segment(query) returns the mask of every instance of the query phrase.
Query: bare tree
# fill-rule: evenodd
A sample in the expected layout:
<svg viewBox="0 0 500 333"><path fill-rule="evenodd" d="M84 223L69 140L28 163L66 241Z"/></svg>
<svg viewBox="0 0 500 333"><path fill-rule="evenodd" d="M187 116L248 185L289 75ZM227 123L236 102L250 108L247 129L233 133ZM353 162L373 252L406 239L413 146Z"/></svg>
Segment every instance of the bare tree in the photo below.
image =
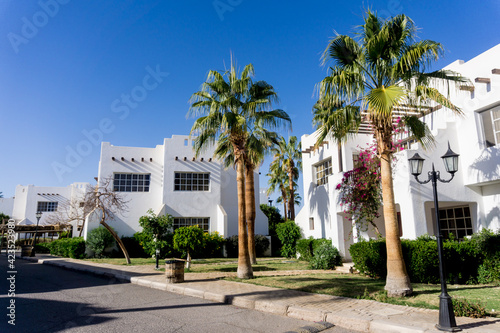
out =
<svg viewBox="0 0 500 333"><path fill-rule="evenodd" d="M121 213L127 211L128 207L127 205L128 201L123 196L120 192L113 191L112 186L112 178L104 178L94 186L91 186L85 194L84 205L93 205L93 211L100 211L100 223L110 232L122 251L128 264L131 264L129 255L123 243L118 235L113 228L108 225L107 221L112 220L117 213Z"/></svg>
<svg viewBox="0 0 500 333"><path fill-rule="evenodd" d="M99 223L103 225L111 234L122 251L128 264L131 263L128 253L123 243L118 235L110 225L106 222L112 220L117 213L122 213L128 210L127 201L120 192L113 191L112 186L113 178L105 178L93 186L88 186L84 194L81 198L74 198L61 203L57 213L52 215L49 219L49 222L59 224L77 221L77 225L81 222L80 236L81 236L87 216L93 212L98 212L100 218Z"/></svg>

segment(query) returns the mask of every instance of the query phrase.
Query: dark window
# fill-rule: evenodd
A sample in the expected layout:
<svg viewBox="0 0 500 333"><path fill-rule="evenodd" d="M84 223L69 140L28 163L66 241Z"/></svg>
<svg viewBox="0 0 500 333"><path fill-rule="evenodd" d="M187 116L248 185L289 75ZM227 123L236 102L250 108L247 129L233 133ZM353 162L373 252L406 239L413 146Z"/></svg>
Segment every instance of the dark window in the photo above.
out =
<svg viewBox="0 0 500 333"><path fill-rule="evenodd" d="M195 173L179 172L175 172L174 181L174 191L209 191L210 177L210 173Z"/></svg>
<svg viewBox="0 0 500 333"><path fill-rule="evenodd" d="M210 226L210 219L207 217L203 218L189 217L183 217L181 218L174 218L174 222L173 224L174 230L180 227L190 226L197 225L205 232L209 232Z"/></svg>
<svg viewBox="0 0 500 333"><path fill-rule="evenodd" d="M113 187L114 191L119 192L149 192L150 182L150 174L136 174L114 173Z"/></svg>
<svg viewBox="0 0 500 333"><path fill-rule="evenodd" d="M328 183L328 176L332 174L332 163L331 159L327 159L314 166L315 170L315 174L316 184L318 185L322 185Z"/></svg>
<svg viewBox="0 0 500 333"><path fill-rule="evenodd" d="M44 212L52 212L57 211L58 206L58 202L38 202L37 205L37 211Z"/></svg>
<svg viewBox="0 0 500 333"><path fill-rule="evenodd" d="M450 237L450 234L453 234L454 238L458 240L463 240L465 236L472 235L473 233L472 221L469 206L459 206L461 207L444 208L439 210L441 228L442 234L445 239Z"/></svg>

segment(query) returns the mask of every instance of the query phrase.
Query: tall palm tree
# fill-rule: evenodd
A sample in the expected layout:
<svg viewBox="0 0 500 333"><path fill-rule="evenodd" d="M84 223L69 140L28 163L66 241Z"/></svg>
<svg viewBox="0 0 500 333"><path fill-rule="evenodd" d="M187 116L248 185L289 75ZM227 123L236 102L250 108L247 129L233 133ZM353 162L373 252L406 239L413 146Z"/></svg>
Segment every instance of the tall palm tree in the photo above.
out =
<svg viewBox="0 0 500 333"><path fill-rule="evenodd" d="M430 40L415 41L416 29L412 20L405 15L401 15L385 20L380 19L375 13L367 11L356 40L346 35L338 35L331 39L323 55L323 62L333 62L333 66L329 68L329 75L318 84L321 106L315 115L318 132L318 143L322 142L328 134L340 141L359 129L360 110L366 110L367 119L372 125L378 155L381 160L381 173L387 254L387 279L385 288L390 296L404 296L412 293L412 288L403 260L395 207L392 174L393 134L393 116L396 111L403 115L402 120L414 137L425 145L429 145L430 132L423 122L409 112L420 111L433 105L440 104L458 114L462 111L451 103L448 96L444 96L437 88L440 83L447 89L452 84L468 84L466 80L456 73L443 70L426 72L426 68L432 61L437 60L444 50L441 44Z"/></svg>
<svg viewBox="0 0 500 333"><path fill-rule="evenodd" d="M191 115L198 116L191 130L191 134L197 134L194 147L196 155L211 145L216 145L216 155L220 158L222 154L230 154L237 171L238 219L238 247L239 251L237 277L244 279L253 278L253 273L249 253L248 240L245 187L245 161L249 158L247 146L248 137L254 127L271 128L279 126L281 120L289 120L288 114L281 110L266 111L278 98L272 86L263 81L253 82L251 78L254 74L254 69L251 64L247 65L239 75L232 60L230 69L222 73L211 70L200 91L193 94L191 98L192 104L190 110Z"/></svg>
<svg viewBox="0 0 500 333"><path fill-rule="evenodd" d="M279 203L283 202L283 213L286 219L287 209L288 205L287 198L286 184L288 177L282 166L282 161L278 159L274 159L271 163L267 175L269 177L268 184L269 186L266 193L268 196L278 190L280 191L281 195L277 198L276 202Z"/></svg>
<svg viewBox="0 0 500 333"><path fill-rule="evenodd" d="M287 142L282 136L273 150L274 156L274 161L281 161L275 163L281 163L282 170L288 175L288 194L287 199L289 214L287 217L291 220L295 220L295 192L294 183L298 178L299 174L299 170L301 167L301 159L302 157L300 143L295 136L290 136Z"/></svg>

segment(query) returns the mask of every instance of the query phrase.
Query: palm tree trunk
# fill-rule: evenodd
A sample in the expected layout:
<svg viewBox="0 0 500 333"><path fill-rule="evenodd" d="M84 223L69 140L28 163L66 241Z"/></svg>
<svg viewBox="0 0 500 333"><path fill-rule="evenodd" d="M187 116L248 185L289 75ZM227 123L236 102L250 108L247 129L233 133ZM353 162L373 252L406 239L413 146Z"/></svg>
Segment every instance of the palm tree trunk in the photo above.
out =
<svg viewBox="0 0 500 333"><path fill-rule="evenodd" d="M287 210L287 197L286 192L284 187L281 188L283 202L284 208L283 215L284 213L285 221L289 220L288 219Z"/></svg>
<svg viewBox="0 0 500 333"><path fill-rule="evenodd" d="M295 210L294 205L295 207L294 189L293 184L294 184L293 179L293 169L294 167L292 163L288 173L289 175L289 188L290 194L289 205L290 213L290 220L294 221L295 219Z"/></svg>
<svg viewBox="0 0 500 333"><path fill-rule="evenodd" d="M245 189L245 179L243 158L237 155L235 148L235 156L237 171L237 185L238 207L238 260L237 277L241 279L248 279L253 278L253 273L248 250L248 239L246 219Z"/></svg>
<svg viewBox="0 0 500 333"><path fill-rule="evenodd" d="M106 229L110 232L122 251L125 257L127 264L131 264L130 258L128 253L123 243L116 233L104 220L104 215L103 213L103 217L100 222Z"/></svg>
<svg viewBox="0 0 500 333"><path fill-rule="evenodd" d="M248 249L249 253L250 261L252 265L257 263L256 259L255 240L255 226L256 210L255 199L254 176L254 170L252 166L247 163L245 170L245 195L246 211L246 215L248 234Z"/></svg>
<svg viewBox="0 0 500 333"><path fill-rule="evenodd" d="M393 187L392 170L392 153L385 151L381 155L381 174L383 205L383 209L385 224L386 239L387 259L387 276L385 288L389 297L397 297L412 295L412 288L408 274L405 266L399 234L399 229L397 221L396 210Z"/></svg>

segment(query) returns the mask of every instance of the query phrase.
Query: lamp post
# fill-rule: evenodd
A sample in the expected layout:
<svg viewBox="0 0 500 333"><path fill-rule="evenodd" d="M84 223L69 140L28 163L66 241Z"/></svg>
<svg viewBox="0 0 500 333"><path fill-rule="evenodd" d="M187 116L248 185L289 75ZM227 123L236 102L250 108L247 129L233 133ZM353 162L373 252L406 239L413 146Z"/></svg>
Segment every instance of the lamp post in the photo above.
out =
<svg viewBox="0 0 500 333"><path fill-rule="evenodd" d="M273 200L268 197L269 206L273 206L272 205Z"/></svg>
<svg viewBox="0 0 500 333"><path fill-rule="evenodd" d="M155 270L159 270L159 263L160 249L158 247L158 240L157 235L154 240L155 240L155 264L156 262Z"/></svg>
<svg viewBox="0 0 500 333"><path fill-rule="evenodd" d="M428 171L428 179L425 181L421 181L417 178L422 172L424 158L415 153L413 157L409 159L410 167L410 172L415 178L418 183L425 184L432 180L435 213L435 217L437 226L437 239L441 288L439 308L439 323L435 325L437 329L450 332L457 332L462 330L456 324L453 308L452 300L447 291L445 268L443 258L443 250L442 235L440 223L438 202L437 185L437 181L448 183L454 178L454 174L458 171L458 155L452 151L448 141L448 150L445 155L441 156L445 166L446 171L451 174L451 178L447 180L440 179L440 172L435 170L433 162L432 167L432 171Z"/></svg>
<svg viewBox="0 0 500 333"><path fill-rule="evenodd" d="M36 253L35 250L36 241L38 228L39 222L42 216L42 212L41 211L37 211L35 215L37 220L37 221L34 238L33 238L31 246L32 246L30 257L34 257Z"/></svg>

